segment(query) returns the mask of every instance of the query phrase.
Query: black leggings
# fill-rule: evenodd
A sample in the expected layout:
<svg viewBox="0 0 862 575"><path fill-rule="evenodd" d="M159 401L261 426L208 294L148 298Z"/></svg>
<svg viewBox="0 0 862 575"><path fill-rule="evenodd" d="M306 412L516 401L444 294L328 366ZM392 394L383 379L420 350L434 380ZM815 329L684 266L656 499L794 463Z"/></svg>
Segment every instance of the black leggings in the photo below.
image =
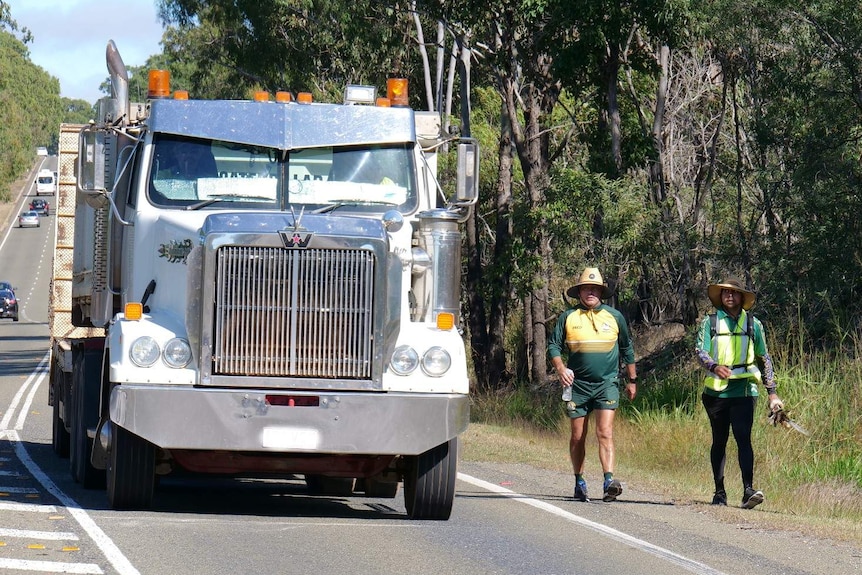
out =
<svg viewBox="0 0 862 575"><path fill-rule="evenodd" d="M754 455L751 440L751 434L757 397L718 398L704 393L701 398L710 421L712 436L712 444L710 452L710 457L716 491L724 490L724 472L726 457L726 447L731 428L737 445L739 465L744 488L752 487L753 479Z"/></svg>

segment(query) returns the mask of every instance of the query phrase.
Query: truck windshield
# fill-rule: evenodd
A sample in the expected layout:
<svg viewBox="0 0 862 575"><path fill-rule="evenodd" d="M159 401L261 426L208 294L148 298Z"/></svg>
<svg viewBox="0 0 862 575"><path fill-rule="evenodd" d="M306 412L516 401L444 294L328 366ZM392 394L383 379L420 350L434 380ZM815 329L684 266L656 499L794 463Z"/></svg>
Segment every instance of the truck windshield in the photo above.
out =
<svg viewBox="0 0 862 575"><path fill-rule="evenodd" d="M413 158L410 145L329 147L284 150L213 140L195 139L156 134L149 183L149 199L156 205L181 209L202 209L208 207L224 207L222 202L231 202L231 209L256 208L285 209L291 205L301 205L312 209L336 205L363 211L369 211L397 208L403 212L413 211L417 203Z"/></svg>

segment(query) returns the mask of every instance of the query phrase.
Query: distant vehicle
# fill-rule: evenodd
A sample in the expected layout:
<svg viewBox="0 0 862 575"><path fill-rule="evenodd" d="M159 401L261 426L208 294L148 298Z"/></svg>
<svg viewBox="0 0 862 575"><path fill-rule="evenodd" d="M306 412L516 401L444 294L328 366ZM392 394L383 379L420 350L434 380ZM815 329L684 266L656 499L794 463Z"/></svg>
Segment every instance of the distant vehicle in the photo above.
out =
<svg viewBox="0 0 862 575"><path fill-rule="evenodd" d="M39 214L35 211L30 210L20 214L18 220L18 228L31 227L40 227L40 223Z"/></svg>
<svg viewBox="0 0 862 575"><path fill-rule="evenodd" d="M36 149L37 156L47 156L48 152L46 147L37 147L37 151Z"/></svg>
<svg viewBox="0 0 862 575"><path fill-rule="evenodd" d="M37 198L32 200L30 204L30 210L35 211L40 214L44 216L49 216L49 204L45 199Z"/></svg>
<svg viewBox="0 0 862 575"><path fill-rule="evenodd" d="M15 322L19 321L18 312L18 303L14 292L10 289L0 289L0 318L12 318Z"/></svg>
<svg viewBox="0 0 862 575"><path fill-rule="evenodd" d="M36 195L38 196L43 194L50 195L55 195L56 180L54 174L51 170L43 169L38 172L35 182L36 184Z"/></svg>

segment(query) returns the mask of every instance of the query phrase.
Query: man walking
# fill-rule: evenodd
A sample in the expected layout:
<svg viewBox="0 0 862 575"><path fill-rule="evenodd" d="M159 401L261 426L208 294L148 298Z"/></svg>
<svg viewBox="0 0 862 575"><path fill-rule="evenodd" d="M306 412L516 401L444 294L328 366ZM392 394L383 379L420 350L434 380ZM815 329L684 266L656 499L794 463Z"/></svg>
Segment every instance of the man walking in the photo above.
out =
<svg viewBox="0 0 862 575"><path fill-rule="evenodd" d="M620 397L619 382L620 362L624 363L627 377L625 390L630 401L636 396L636 370L633 345L625 319L619 311L603 303L610 295L610 291L597 268L586 268L575 285L567 291L567 296L579 299L579 304L560 315L548 344L548 352L562 386L571 390L571 398L566 403L566 410L571 422L570 455L575 477L574 496L576 500L589 501L586 482L584 478L585 450L589 413L595 412L596 434L599 446L599 458L604 472L603 501L614 501L622 492L622 484L613 476L615 459L613 436L613 421ZM564 351L568 353L567 363L562 356Z"/></svg>

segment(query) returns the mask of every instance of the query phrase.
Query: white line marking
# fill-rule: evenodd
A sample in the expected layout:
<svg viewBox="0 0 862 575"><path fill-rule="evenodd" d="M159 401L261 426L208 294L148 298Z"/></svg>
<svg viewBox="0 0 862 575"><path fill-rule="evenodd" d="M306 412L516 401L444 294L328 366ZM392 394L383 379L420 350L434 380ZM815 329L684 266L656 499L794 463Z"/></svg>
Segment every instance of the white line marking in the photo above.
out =
<svg viewBox="0 0 862 575"><path fill-rule="evenodd" d="M0 528L0 537L28 538L35 539L51 540L55 541L68 540L77 541L79 538L74 533L66 532L60 532L38 531Z"/></svg>
<svg viewBox="0 0 862 575"><path fill-rule="evenodd" d="M612 528L589 520L568 512L548 503L528 497L497 485L459 472L457 478L473 485L504 496L547 512L600 533L618 541L666 560L694 573L705 575L726 575L722 572L714 569L704 564L685 557Z"/></svg>
<svg viewBox="0 0 862 575"><path fill-rule="evenodd" d="M87 513L71 498L58 488L48 476L34 463L20 439L16 431L8 431L7 436L13 444L17 456L35 479L44 486L46 490L56 497L93 540L119 575L140 575L140 573Z"/></svg>
<svg viewBox="0 0 862 575"><path fill-rule="evenodd" d="M104 573L97 565L80 563L69 563L42 561L22 560L0 558L0 568L27 571L33 571L43 573L61 573L91 575L100 575Z"/></svg>
<svg viewBox="0 0 862 575"><path fill-rule="evenodd" d="M56 507L52 505L33 504L10 502L0 502L0 510L18 511L27 512L56 513L57 511Z"/></svg>
<svg viewBox="0 0 862 575"><path fill-rule="evenodd" d="M5 493L27 494L38 493L38 489L32 488L22 487L0 486L0 492Z"/></svg>

